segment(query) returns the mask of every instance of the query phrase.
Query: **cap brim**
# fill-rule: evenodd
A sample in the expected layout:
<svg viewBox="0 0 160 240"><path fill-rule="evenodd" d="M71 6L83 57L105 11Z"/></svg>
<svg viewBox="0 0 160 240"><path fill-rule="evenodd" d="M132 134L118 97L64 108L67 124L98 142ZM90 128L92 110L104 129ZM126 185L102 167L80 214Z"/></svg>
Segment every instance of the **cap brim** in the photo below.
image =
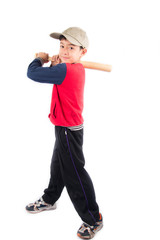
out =
<svg viewBox="0 0 160 240"><path fill-rule="evenodd" d="M50 36L51 37L57 39L59 39L61 35L64 35L61 33L53 32L55 33L51 33Z"/></svg>
<svg viewBox="0 0 160 240"><path fill-rule="evenodd" d="M50 36L51 37L55 39L59 39L61 37L59 36L63 36L71 43L78 46L81 46L81 44L75 39L69 35L68 34L53 32L55 33L51 33Z"/></svg>

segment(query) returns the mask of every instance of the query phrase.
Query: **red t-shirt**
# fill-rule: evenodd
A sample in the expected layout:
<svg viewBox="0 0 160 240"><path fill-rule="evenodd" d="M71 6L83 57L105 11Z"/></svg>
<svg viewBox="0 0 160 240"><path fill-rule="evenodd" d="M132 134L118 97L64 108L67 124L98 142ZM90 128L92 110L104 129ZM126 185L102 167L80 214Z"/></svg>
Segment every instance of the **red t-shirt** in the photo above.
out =
<svg viewBox="0 0 160 240"><path fill-rule="evenodd" d="M77 64L71 64L67 63L66 65L67 69L65 78L61 84L59 85L55 84L53 87L52 97L50 111L49 117L51 122L55 125L58 126L66 126L64 127L77 126L83 124L83 119L82 115L84 99L84 93L85 75L85 71L83 65L79 63Z"/></svg>

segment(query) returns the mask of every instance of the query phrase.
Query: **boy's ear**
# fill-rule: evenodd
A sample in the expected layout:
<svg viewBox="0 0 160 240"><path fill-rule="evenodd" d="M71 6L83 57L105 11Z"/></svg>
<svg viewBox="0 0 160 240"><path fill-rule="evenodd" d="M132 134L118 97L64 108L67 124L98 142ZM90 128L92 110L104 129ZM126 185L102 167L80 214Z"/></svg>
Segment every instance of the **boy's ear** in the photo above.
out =
<svg viewBox="0 0 160 240"><path fill-rule="evenodd" d="M83 56L87 53L87 49L85 48L83 48L82 51L82 56Z"/></svg>

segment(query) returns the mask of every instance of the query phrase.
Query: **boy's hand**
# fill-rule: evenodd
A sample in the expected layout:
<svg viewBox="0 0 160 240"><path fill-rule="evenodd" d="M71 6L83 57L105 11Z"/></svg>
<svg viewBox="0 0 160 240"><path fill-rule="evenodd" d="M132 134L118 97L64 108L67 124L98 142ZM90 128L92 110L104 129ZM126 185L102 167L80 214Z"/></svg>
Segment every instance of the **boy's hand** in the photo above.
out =
<svg viewBox="0 0 160 240"><path fill-rule="evenodd" d="M54 66L61 63L61 61L59 57L59 55L54 55L53 57L52 55L51 65Z"/></svg>
<svg viewBox="0 0 160 240"><path fill-rule="evenodd" d="M39 58L43 59L44 63L48 63L49 62L48 57L49 59L49 55L48 54L43 52L40 52L36 54L36 57Z"/></svg>

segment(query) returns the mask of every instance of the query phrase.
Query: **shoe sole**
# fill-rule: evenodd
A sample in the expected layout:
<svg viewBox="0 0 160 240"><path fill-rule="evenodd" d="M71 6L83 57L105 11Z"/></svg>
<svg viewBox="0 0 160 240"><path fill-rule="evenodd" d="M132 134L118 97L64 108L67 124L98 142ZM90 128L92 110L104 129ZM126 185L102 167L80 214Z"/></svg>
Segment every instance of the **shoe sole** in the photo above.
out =
<svg viewBox="0 0 160 240"><path fill-rule="evenodd" d="M56 208L56 206L53 207L48 209L43 209L36 211L30 211L26 209L27 212L33 214L39 213L43 211L48 211L57 209Z"/></svg>

